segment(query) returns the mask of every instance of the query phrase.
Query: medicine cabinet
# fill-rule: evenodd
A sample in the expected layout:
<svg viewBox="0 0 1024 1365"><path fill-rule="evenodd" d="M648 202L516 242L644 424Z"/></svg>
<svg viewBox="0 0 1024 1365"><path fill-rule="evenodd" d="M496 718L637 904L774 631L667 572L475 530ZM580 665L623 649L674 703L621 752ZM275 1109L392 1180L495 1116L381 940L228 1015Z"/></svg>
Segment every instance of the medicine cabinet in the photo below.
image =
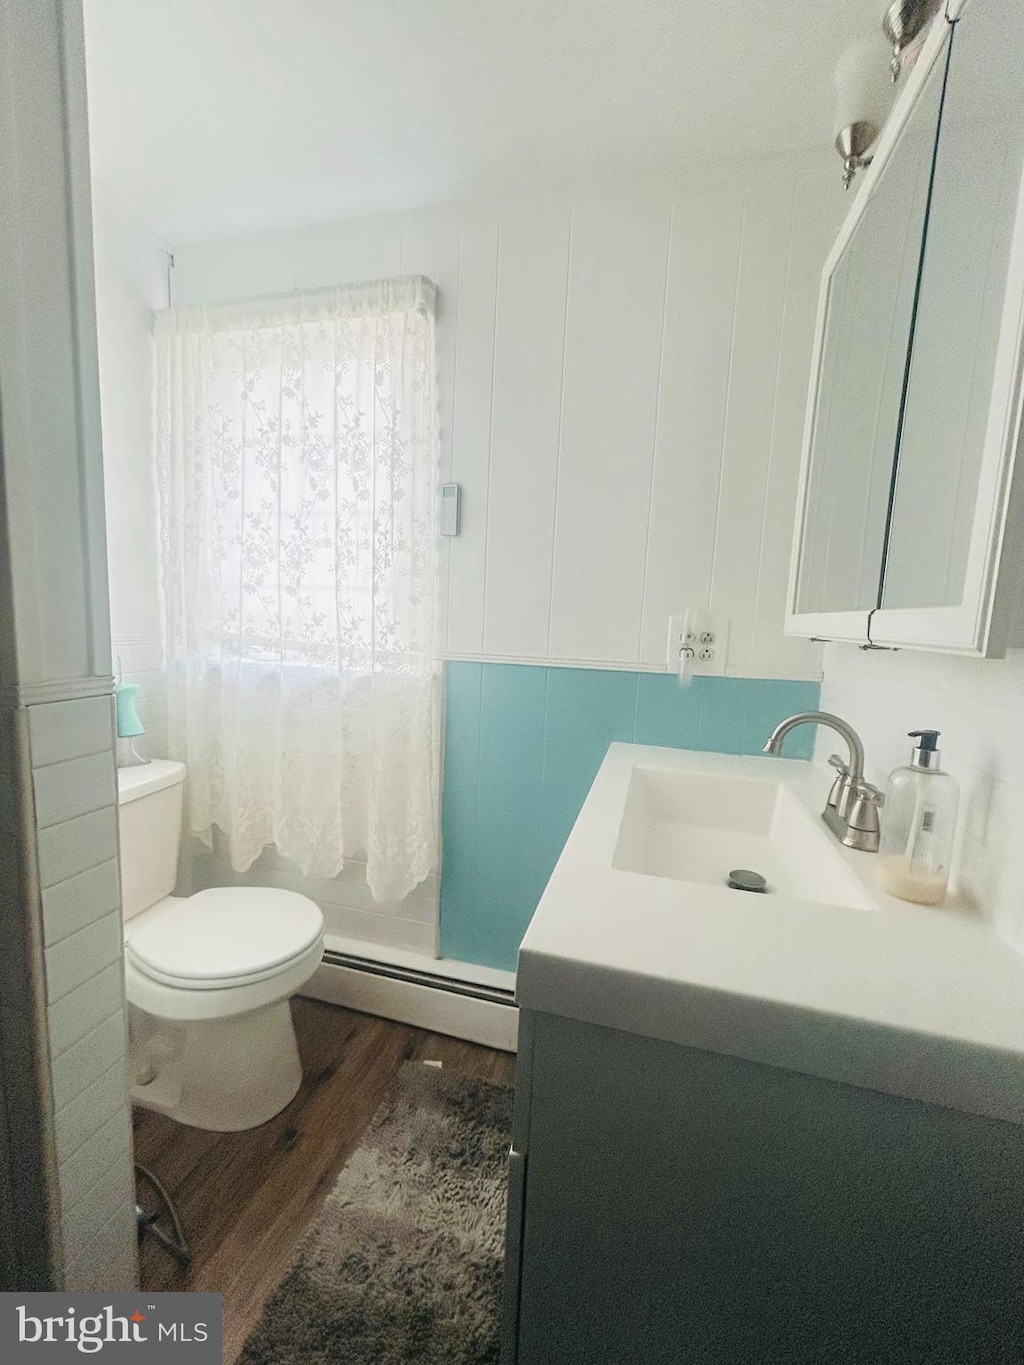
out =
<svg viewBox="0 0 1024 1365"><path fill-rule="evenodd" d="M1008 645L1024 643L1024 452L1020 456L1022 341L1024 317L1024 54L1018 0L969 0L939 16L901 92L823 272L807 417L786 629L792 635L979 655L1003 653Z"/></svg>

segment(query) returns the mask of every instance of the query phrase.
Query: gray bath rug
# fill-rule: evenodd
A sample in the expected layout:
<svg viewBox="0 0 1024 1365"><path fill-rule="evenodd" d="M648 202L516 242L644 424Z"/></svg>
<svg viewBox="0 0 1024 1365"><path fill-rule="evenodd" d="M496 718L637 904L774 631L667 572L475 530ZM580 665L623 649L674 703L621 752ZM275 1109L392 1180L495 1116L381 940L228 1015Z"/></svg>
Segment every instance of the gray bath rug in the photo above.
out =
<svg viewBox="0 0 1024 1365"><path fill-rule="evenodd" d="M351 1156L290 1268L242 1350L237 1365L485 1365L497 1361L505 1208L506 1159L511 1132L511 1088L464 1078L417 1063L404 1065L357 1150Z"/></svg>

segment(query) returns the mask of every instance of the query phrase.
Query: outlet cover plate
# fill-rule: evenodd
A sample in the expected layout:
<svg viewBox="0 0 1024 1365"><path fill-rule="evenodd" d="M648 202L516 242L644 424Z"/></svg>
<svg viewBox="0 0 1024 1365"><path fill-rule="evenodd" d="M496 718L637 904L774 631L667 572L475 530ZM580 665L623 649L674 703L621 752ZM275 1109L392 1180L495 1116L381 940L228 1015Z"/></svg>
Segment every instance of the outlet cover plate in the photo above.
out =
<svg viewBox="0 0 1024 1365"><path fill-rule="evenodd" d="M692 648L691 671L694 676L725 676L728 659L730 618L709 612L693 610L669 616L666 668L670 672L678 672L678 656L684 648Z"/></svg>

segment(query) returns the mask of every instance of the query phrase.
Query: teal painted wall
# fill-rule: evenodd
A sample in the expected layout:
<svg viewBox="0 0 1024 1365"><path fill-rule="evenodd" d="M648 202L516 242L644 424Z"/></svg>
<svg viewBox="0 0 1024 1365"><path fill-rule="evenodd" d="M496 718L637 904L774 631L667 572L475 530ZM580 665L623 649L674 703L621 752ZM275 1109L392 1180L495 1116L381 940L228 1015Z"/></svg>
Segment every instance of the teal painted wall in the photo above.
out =
<svg viewBox="0 0 1024 1365"><path fill-rule="evenodd" d="M817 682L698 677L683 690L672 675L538 666L456 662L447 664L440 947L445 957L514 971L519 943L610 742L622 741L741 754L758 754L773 726L787 715L818 706ZM813 730L803 726L786 741L786 756L810 758Z"/></svg>

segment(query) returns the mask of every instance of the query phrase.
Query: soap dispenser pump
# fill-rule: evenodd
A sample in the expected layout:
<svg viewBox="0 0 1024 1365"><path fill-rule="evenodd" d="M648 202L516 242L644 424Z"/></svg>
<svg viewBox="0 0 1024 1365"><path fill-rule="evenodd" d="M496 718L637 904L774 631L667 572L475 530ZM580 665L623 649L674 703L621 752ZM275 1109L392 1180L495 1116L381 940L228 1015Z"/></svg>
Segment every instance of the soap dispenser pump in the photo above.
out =
<svg viewBox="0 0 1024 1365"><path fill-rule="evenodd" d="M878 877L884 890L902 899L925 905L939 905L946 896L959 796L957 781L941 769L937 745L939 731L919 730L908 734L917 741L909 765L896 768L890 775L887 786L879 850Z"/></svg>

